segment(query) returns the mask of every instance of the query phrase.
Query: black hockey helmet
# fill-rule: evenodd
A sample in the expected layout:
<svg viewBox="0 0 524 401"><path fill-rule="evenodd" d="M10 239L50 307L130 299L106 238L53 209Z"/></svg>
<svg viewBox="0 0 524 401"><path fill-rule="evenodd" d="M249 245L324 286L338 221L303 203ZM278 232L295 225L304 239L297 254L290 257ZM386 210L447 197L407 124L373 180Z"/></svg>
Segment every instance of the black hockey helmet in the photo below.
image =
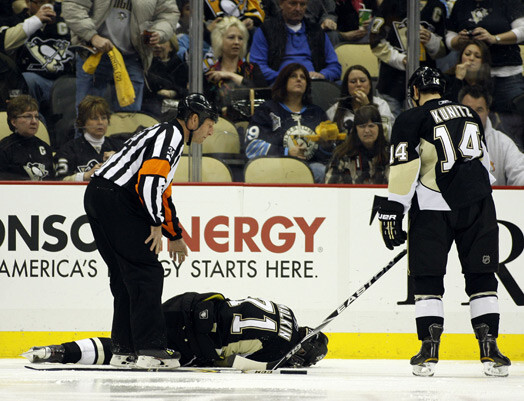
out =
<svg viewBox="0 0 524 401"><path fill-rule="evenodd" d="M199 93L191 93L185 97L179 102L178 109L178 118L183 119L185 122L193 113L198 115L199 119L199 123L202 124L205 119L209 118L216 122L218 121L218 112L215 106L203 95Z"/></svg>
<svg viewBox="0 0 524 401"><path fill-rule="evenodd" d="M314 365L325 357L328 350L327 346L328 342L327 336L323 333L319 332L302 344L302 348L288 360L287 365L294 367L308 367ZM301 338L304 338L312 329L308 327L300 327L299 331Z"/></svg>
<svg viewBox="0 0 524 401"><path fill-rule="evenodd" d="M421 66L414 72L410 78L408 83L409 93L410 96L413 100L414 92L413 87L416 86L419 92L430 90L440 93L441 95L444 93L446 84L445 79L442 73L436 68L425 66Z"/></svg>
<svg viewBox="0 0 524 401"><path fill-rule="evenodd" d="M178 105L178 112L177 117L187 122L189 118L192 114L197 114L199 121L198 129L203 124L206 119L211 119L216 123L218 120L218 112L215 105L208 101L206 97L199 93L191 93L181 100ZM190 145L193 133L194 130L190 130L189 138L187 144Z"/></svg>

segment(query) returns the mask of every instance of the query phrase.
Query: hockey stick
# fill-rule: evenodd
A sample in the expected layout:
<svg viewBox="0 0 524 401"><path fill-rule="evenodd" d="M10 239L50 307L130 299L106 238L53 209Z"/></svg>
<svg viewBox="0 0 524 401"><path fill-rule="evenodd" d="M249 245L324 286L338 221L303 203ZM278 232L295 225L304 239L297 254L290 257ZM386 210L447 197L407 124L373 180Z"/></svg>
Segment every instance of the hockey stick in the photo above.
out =
<svg viewBox="0 0 524 401"><path fill-rule="evenodd" d="M277 369L285 363L302 348L302 344L304 343L321 331L326 326L336 317L341 314L344 310L372 285L406 255L407 251L405 248L391 261L366 283L353 294L341 305L326 318L321 324L311 331L294 347L283 357L279 360L267 363L266 369L273 370Z"/></svg>
<svg viewBox="0 0 524 401"><path fill-rule="evenodd" d="M91 372L163 372L186 373L202 373L253 374L285 374L304 375L308 373L306 369L285 369L275 370L253 369L245 370L229 367L179 367L171 370L169 369L164 370L154 369L119 368L106 365L70 365L54 364L43 364L27 365L24 367L31 370L48 372L51 371L68 371Z"/></svg>

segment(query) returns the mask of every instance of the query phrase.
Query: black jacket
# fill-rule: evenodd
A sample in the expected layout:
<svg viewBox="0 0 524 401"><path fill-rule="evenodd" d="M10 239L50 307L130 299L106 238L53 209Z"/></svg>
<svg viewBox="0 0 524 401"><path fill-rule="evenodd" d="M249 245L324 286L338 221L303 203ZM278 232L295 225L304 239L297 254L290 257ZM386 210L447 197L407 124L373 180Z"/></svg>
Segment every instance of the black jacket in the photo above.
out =
<svg viewBox="0 0 524 401"><path fill-rule="evenodd" d="M52 151L49 145L35 136L29 137L24 137L17 133L14 133L0 141L0 180L28 180L37 181L53 179L55 175L54 171Z"/></svg>
<svg viewBox="0 0 524 401"><path fill-rule="evenodd" d="M268 44L268 64L271 69L278 71L285 55L287 39L287 29L284 19L280 16L272 18L267 18L261 27ZM315 71L319 71L326 67L325 52L325 33L318 24L312 22L307 19L303 19L302 23L304 23L306 28L306 33L313 63Z"/></svg>

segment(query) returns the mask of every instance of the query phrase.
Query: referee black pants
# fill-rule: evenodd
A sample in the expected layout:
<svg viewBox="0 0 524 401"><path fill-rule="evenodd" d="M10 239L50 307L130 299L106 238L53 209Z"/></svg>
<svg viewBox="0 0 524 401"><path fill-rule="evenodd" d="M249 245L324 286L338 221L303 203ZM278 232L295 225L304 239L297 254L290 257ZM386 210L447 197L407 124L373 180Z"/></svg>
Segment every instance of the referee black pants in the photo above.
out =
<svg viewBox="0 0 524 401"><path fill-rule="evenodd" d="M87 187L84 199L84 205L98 250L108 267L110 278L110 286L114 299L114 310L112 328L112 353L132 353L146 349L166 349L167 336L165 323L161 305L164 272L156 254L148 249L150 245L143 243L150 234L150 225L148 217L136 195L120 187L108 180L94 177Z"/></svg>

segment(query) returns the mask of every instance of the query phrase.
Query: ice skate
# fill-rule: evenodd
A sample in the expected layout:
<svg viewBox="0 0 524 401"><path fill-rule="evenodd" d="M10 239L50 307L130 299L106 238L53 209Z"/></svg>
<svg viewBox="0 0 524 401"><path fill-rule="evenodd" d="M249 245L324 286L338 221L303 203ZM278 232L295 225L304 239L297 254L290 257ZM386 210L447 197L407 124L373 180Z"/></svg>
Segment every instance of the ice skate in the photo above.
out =
<svg viewBox="0 0 524 401"><path fill-rule="evenodd" d="M49 345L51 346L33 347L20 355L26 358L31 362L36 363L50 362L61 363L64 357L65 349L63 345Z"/></svg>
<svg viewBox="0 0 524 401"><path fill-rule="evenodd" d="M434 375L435 366L438 362L438 356L440 341L440 337L443 331L443 326L439 324L432 324L429 328L430 336L422 341L420 352L411 358L410 363L413 366L412 371L415 376L424 376L426 377Z"/></svg>
<svg viewBox="0 0 524 401"><path fill-rule="evenodd" d="M181 356L180 353L170 349L163 349L159 350L153 349L151 350L140 350L138 353L138 358L136 362L136 367L144 369L174 369L180 367L179 360Z"/></svg>
<svg viewBox="0 0 524 401"><path fill-rule="evenodd" d="M483 364L484 375L493 376L504 377L509 375L508 368L511 364L510 360L499 351L497 344L496 339L492 334L488 334L489 328L487 324L481 324L474 327L475 335L479 342L480 354L480 359Z"/></svg>
<svg viewBox="0 0 524 401"><path fill-rule="evenodd" d="M115 367L124 368L131 368L135 367L137 359L137 356L134 354L113 354L113 355L110 361L110 365Z"/></svg>

